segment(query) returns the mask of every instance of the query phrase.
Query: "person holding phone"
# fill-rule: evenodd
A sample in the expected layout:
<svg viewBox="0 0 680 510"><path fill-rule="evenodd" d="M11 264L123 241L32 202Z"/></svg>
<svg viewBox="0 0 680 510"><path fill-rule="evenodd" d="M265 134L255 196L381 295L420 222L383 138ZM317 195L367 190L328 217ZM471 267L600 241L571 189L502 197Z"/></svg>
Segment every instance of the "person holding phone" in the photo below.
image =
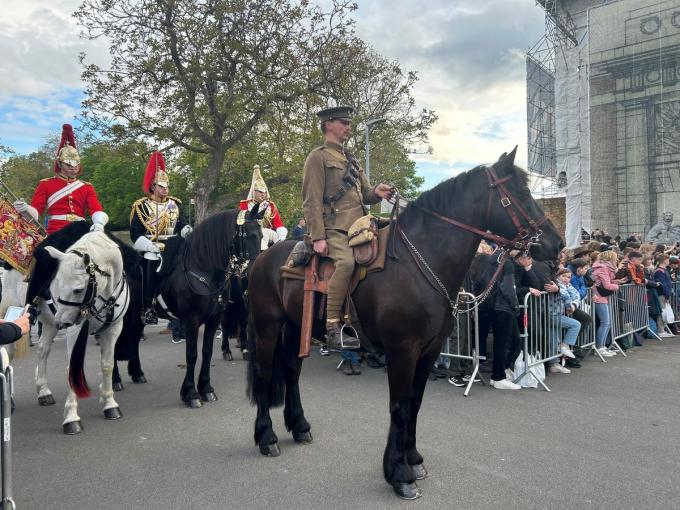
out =
<svg viewBox="0 0 680 510"><path fill-rule="evenodd" d="M5 345L16 341L21 338L21 336L28 333L30 328L30 318L26 308L23 311L22 315L13 321L0 321L0 344Z"/></svg>

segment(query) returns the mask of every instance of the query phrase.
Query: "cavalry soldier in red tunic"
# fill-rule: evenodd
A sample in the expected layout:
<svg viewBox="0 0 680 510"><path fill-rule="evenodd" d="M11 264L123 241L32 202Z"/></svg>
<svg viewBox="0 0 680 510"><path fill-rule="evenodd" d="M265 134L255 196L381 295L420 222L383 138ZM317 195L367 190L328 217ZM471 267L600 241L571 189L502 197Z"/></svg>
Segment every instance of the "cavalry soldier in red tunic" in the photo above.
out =
<svg viewBox="0 0 680 510"><path fill-rule="evenodd" d="M154 304L156 293L156 281L155 274L159 268L165 241L177 234L184 238L192 231L192 227L185 222L180 211L181 200L169 196L169 181L163 156L161 152L153 152L146 168L142 189L147 196L136 200L132 206L130 221L130 235L133 246L144 258L144 266L143 298L144 310L142 320L147 324L158 324L158 318Z"/></svg>
<svg viewBox="0 0 680 510"><path fill-rule="evenodd" d="M250 211L254 206L258 206L261 212L265 206L262 225L263 235L263 250L268 247L269 241L278 242L286 239L288 232L281 219L280 214L276 205L270 198L267 186L261 175L259 165L255 165L253 172L250 190L247 199L240 202L240 210L245 210Z"/></svg>
<svg viewBox="0 0 680 510"><path fill-rule="evenodd" d="M335 271L328 283L327 300L327 341L330 348L359 348L359 340L345 335L341 343L340 324L340 313L348 291L349 282L355 266L353 251L348 244L348 230L354 221L368 213L363 204L373 204L392 197L393 187L382 183L372 188L364 172L354 157L344 147L351 134L351 114L354 109L347 107L335 107L318 112L325 143L311 152L305 161L303 173L303 208L313 242L314 252L333 259Z"/></svg>
<svg viewBox="0 0 680 510"><path fill-rule="evenodd" d="M31 216L37 221L40 215L47 211L47 229L48 237L41 243L42 247L52 244L53 239L49 235L57 232L73 222L85 221L88 214L92 217L93 224L90 230L104 231L104 227L109 219L98 199L93 185L77 178L81 172L80 157L77 150L72 125L63 124L61 140L54 166L55 177L41 180L36 189L30 205L22 200L15 201L13 205L20 213ZM33 306L37 305L40 293L49 284L53 277L54 265L45 259L49 257L43 249L34 252L35 262L27 292L26 302ZM66 246L56 246L63 250L78 239L61 239Z"/></svg>

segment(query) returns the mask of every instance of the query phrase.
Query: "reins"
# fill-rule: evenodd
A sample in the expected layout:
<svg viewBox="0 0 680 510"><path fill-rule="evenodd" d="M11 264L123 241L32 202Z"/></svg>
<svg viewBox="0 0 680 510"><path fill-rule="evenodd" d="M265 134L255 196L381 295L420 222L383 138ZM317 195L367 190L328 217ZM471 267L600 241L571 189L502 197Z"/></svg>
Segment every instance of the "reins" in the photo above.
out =
<svg viewBox="0 0 680 510"><path fill-rule="evenodd" d="M495 170L495 164L485 168L490 190L487 207L486 224L488 225L492 210L494 190L498 192L501 205L509 216L518 234L513 239L509 239L489 231L485 231L478 228L430 210L415 202L410 202L410 204L427 214L456 227L465 230L497 244L501 252L498 259L498 266L484 290L475 298L476 306L480 305L489 295L504 267L507 251L511 249L527 251L531 242L538 242L542 233L539 227L548 220L545 215L536 222L506 188L505 184L513 177L509 175L499 179ZM399 222L399 206L400 198L397 192L391 215L396 231L406 246L417 267L431 286L447 301L452 315L456 314L458 310L458 303L452 300L446 287L438 276L434 272L403 230ZM390 257L398 260L395 248L396 236L392 236L391 252ZM528 223L528 229L523 227L519 215Z"/></svg>
<svg viewBox="0 0 680 510"><path fill-rule="evenodd" d="M129 293L126 297L125 303L122 305L116 304L118 300L126 288L127 284L126 274L123 270L121 277L116 284L112 295L106 299L99 295L98 290L98 284L96 278L96 272L106 278L110 278L111 274L103 270L95 263L90 259L89 254L80 252L76 250L70 251L83 259L88 275L88 282L84 297L82 302L75 302L58 298L57 302L62 305L79 307L81 315L90 317L102 323L102 326L91 334L99 334L121 317L129 299ZM116 317L115 312L115 307L121 307L121 311ZM99 308L97 305L97 299L101 300L103 304ZM56 309L51 311L55 313Z"/></svg>

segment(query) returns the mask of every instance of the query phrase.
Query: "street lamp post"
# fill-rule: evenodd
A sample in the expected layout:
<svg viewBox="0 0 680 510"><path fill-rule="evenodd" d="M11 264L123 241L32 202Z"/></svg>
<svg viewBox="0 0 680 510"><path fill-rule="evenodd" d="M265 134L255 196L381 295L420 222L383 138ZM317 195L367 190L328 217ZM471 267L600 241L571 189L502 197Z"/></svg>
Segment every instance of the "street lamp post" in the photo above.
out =
<svg viewBox="0 0 680 510"><path fill-rule="evenodd" d="M377 118L365 121L364 126L365 124L365 169L366 175L370 182L370 137L369 139L371 128L372 126L386 122L387 118Z"/></svg>

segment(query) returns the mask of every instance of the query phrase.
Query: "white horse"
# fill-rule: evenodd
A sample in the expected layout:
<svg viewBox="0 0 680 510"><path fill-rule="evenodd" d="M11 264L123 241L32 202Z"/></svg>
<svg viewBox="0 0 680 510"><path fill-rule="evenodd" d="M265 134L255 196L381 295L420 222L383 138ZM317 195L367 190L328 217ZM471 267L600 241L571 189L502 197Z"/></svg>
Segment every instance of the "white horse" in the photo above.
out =
<svg viewBox="0 0 680 510"><path fill-rule="evenodd" d="M114 346L123 326L123 318L129 303L129 290L123 269L123 263L119 247L103 233L93 232L85 235L64 252L52 247L45 247L50 255L59 261L58 271L50 286L52 301L41 301L39 317L43 327L39 342L39 360L36 369L36 385L40 405L48 405L56 403L47 385L46 368L52 341L59 329L66 329L67 351L70 362L68 377L70 387L64 410L63 430L65 434L77 434L83 430L77 410L77 398L90 396L83 368L87 339L90 334L96 334L100 343L102 380L100 387L100 399L106 419L120 419L122 414L113 396L112 375L114 364Z"/></svg>

